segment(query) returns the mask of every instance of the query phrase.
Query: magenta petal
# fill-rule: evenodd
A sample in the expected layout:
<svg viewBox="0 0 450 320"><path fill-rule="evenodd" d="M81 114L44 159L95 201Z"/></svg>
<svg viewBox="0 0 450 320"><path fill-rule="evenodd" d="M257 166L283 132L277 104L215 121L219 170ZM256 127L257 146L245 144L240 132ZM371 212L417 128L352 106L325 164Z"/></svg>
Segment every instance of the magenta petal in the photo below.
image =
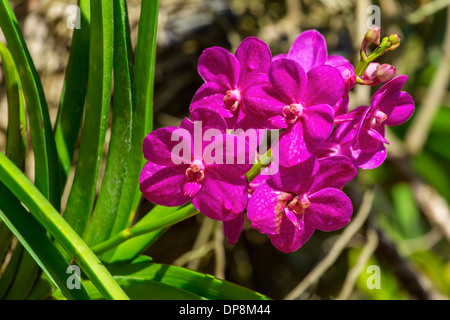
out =
<svg viewBox="0 0 450 320"><path fill-rule="evenodd" d="M400 92L408 77L405 75L399 75L386 83L379 89L377 91L373 96L371 100L371 106L374 110L380 108L383 104L388 103L399 97Z"/></svg>
<svg viewBox="0 0 450 320"><path fill-rule="evenodd" d="M274 89L281 93L282 96L286 97L290 103L300 103L308 86L308 79L304 70L297 62L289 59L282 58L274 61L271 66L269 72L269 79Z"/></svg>
<svg viewBox="0 0 450 320"><path fill-rule="evenodd" d="M413 98L409 94L405 92L401 92L399 98L393 102L395 104L392 110L384 124L390 126L395 126L400 125L407 121L411 117L413 113L415 108Z"/></svg>
<svg viewBox="0 0 450 320"><path fill-rule="evenodd" d="M174 127L166 127L155 130L146 136L143 142L143 153L145 158L150 161L157 164L167 166L183 163L190 163L190 154L178 153L174 151L177 145L186 145L186 150L190 146L192 141L190 132L182 128Z"/></svg>
<svg viewBox="0 0 450 320"><path fill-rule="evenodd" d="M225 180L226 177L218 177L212 172L205 171L205 178L202 182L202 187L195 197L192 199L192 203L199 211L199 212L212 219L223 221L235 219L246 207L248 200L248 185L245 177L229 180Z"/></svg>
<svg viewBox="0 0 450 320"><path fill-rule="evenodd" d="M284 212L287 200L293 197L293 196L281 191L274 189L268 185L267 181L263 181L256 189L253 193L249 201L247 211L247 216L253 228L265 234L271 235L278 234L280 230L282 221L285 213Z"/></svg>
<svg viewBox="0 0 450 320"><path fill-rule="evenodd" d="M250 150L249 146L244 137L230 134L225 134L227 135L216 136L214 141L209 144L204 150L203 158L208 170L214 171L218 176L230 178L238 178L244 175L252 168L254 161L254 154L255 150ZM209 150L214 150L214 152L209 153Z"/></svg>
<svg viewBox="0 0 450 320"><path fill-rule="evenodd" d="M262 118L263 115L270 114L273 116L280 115L284 106L290 103L288 99L281 97L277 96L276 91L272 87L265 85L257 85L248 89L244 95L244 99L246 110L251 110L251 112L255 114L260 113Z"/></svg>
<svg viewBox="0 0 450 320"><path fill-rule="evenodd" d="M287 218L294 226L297 230L302 231L304 228L304 221L303 219L299 219L296 214L295 214L290 210L287 208L285 208L285 214Z"/></svg>
<svg viewBox="0 0 450 320"><path fill-rule="evenodd" d="M383 143L388 144L390 144L389 143L383 135L378 131L372 128L367 130L367 134L376 140L377 140Z"/></svg>
<svg viewBox="0 0 450 320"><path fill-rule="evenodd" d="M300 231L288 220L284 219L281 225L279 234L273 235L268 235L271 242L277 249L285 253L290 253L296 251L302 247L309 239L313 235L315 228L307 224L304 225L304 229Z"/></svg>
<svg viewBox="0 0 450 320"><path fill-rule="evenodd" d="M332 131L334 123L334 112L333 108L325 104L320 105L315 105L304 109L303 119L302 120L304 124L303 128L304 134L304 138L307 142L307 144L316 144L325 141L330 135Z"/></svg>
<svg viewBox="0 0 450 320"><path fill-rule="evenodd" d="M308 147L305 142L303 130L303 125L300 120L293 125L289 127L282 132L279 138L275 143L278 144L278 154L273 154L274 158L283 166L292 166L302 162L310 157L313 151L314 150L308 150Z"/></svg>
<svg viewBox="0 0 450 320"><path fill-rule="evenodd" d="M349 147L349 154L355 167L362 169L373 169L379 167L385 160L387 155L385 145L380 143L378 149L371 152L365 152L359 149L355 150Z"/></svg>
<svg viewBox="0 0 450 320"><path fill-rule="evenodd" d="M214 47L205 49L199 58L198 65L198 71L200 75L205 81L214 83L220 86L224 91L235 88L237 86L239 77L239 63L235 57L225 49L220 47Z"/></svg>
<svg viewBox="0 0 450 320"><path fill-rule="evenodd" d="M184 186L183 191L184 189L184 194L190 197L191 198L195 196L201 188L202 187L201 183L193 181L194 182L187 182Z"/></svg>
<svg viewBox="0 0 450 320"><path fill-rule="evenodd" d="M311 206L304 212L306 221L313 226L313 227L322 231L333 231L343 227L349 223L352 213L352 204L350 199L341 190L330 188L326 188L308 196Z"/></svg>
<svg viewBox="0 0 450 320"><path fill-rule="evenodd" d="M356 149L360 149L366 152L374 152L379 149L380 144L383 144L385 139L384 140L385 129L383 125L377 128L369 128L364 126L360 132L358 139L358 148Z"/></svg>
<svg viewBox="0 0 450 320"><path fill-rule="evenodd" d="M233 117L235 115L228 109L227 109L223 101L224 96L226 92L223 88L214 83L204 83L195 94L190 105L190 111L192 111L199 107L206 107L214 110L220 113L225 118Z"/></svg>
<svg viewBox="0 0 450 320"><path fill-rule="evenodd" d="M325 39L318 31L314 30L309 30L303 32L296 38L291 47L288 53L288 58L296 61L307 71L317 66L324 65L326 61L327 57L327 47Z"/></svg>
<svg viewBox="0 0 450 320"><path fill-rule="evenodd" d="M346 183L353 179L356 175L357 171L348 157L344 156L332 156L319 160L319 169L317 173L314 178L314 182L310 188L310 192L315 192L325 188L331 188L342 189Z"/></svg>
<svg viewBox="0 0 450 320"><path fill-rule="evenodd" d="M329 65L334 67L343 66L349 69L353 69L353 67L351 63L345 58L343 56L337 55L328 55L326 61L325 65Z"/></svg>
<svg viewBox="0 0 450 320"><path fill-rule="evenodd" d="M139 184L140 182L140 189L142 193L150 202L165 206L179 206L187 203L191 198L184 193L184 186L186 182L186 174L187 165L171 166L161 166L154 163L148 162L144 167L140 175Z"/></svg>
<svg viewBox="0 0 450 320"><path fill-rule="evenodd" d="M288 58L288 57L287 53L283 53L279 54L275 56L272 57L272 62L278 59L283 58Z"/></svg>
<svg viewBox="0 0 450 320"><path fill-rule="evenodd" d="M225 134L227 130L227 124L225 120L221 115L221 114L214 110L210 109L206 107L198 107L190 112L190 116L191 120L195 122L200 120L202 124L202 131L204 132L209 129L215 129L220 131Z"/></svg>
<svg viewBox="0 0 450 320"><path fill-rule="evenodd" d="M332 106L340 100L344 93L345 85L340 72L336 68L325 65L323 66L315 67L308 72L308 88L303 99L307 106L322 104L327 104Z"/></svg>
<svg viewBox="0 0 450 320"><path fill-rule="evenodd" d="M239 63L240 67L240 77L239 82L242 83L246 81L248 75L254 73L267 73L269 69L272 57L271 52L269 47L266 43L259 39L255 37L248 37L244 39L238 47L235 53L235 56Z"/></svg>
<svg viewBox="0 0 450 320"><path fill-rule="evenodd" d="M315 157L310 157L304 161L294 166L280 166L278 172L270 177L270 185L273 185L275 189L293 193L294 194L303 194L307 192L310 188L313 182L315 176L319 169L319 164Z"/></svg>
<svg viewBox="0 0 450 320"><path fill-rule="evenodd" d="M238 215L238 217L232 220L224 221L223 222L223 226L224 232L226 239L229 244L235 244L238 240L242 231L245 221L245 214L246 213L242 212Z"/></svg>

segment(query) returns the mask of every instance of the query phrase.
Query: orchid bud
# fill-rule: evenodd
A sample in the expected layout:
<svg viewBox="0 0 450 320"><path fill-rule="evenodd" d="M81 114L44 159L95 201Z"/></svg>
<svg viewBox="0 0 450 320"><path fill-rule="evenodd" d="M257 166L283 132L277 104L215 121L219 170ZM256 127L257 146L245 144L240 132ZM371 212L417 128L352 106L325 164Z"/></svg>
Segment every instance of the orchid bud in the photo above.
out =
<svg viewBox="0 0 450 320"><path fill-rule="evenodd" d="M367 31L362 42L361 47L361 52L366 53L367 48L370 43L373 43L378 46L380 43L380 36L381 30L378 26L374 25Z"/></svg>
<svg viewBox="0 0 450 320"><path fill-rule="evenodd" d="M395 77L396 72L396 68L394 66L387 64L381 64L383 65L378 65L376 68L376 78L383 83L388 81Z"/></svg>
<svg viewBox="0 0 450 320"><path fill-rule="evenodd" d="M358 78L358 83L362 84L363 85L367 85L372 86L377 85L382 82L377 78L376 72L377 74L377 68L381 65L378 63L373 62L371 63L370 63L362 76Z"/></svg>
<svg viewBox="0 0 450 320"><path fill-rule="evenodd" d="M392 44L391 45L386 51L392 51L399 47L401 39L400 35L399 35L395 33L393 34L392 34L388 37L388 41Z"/></svg>

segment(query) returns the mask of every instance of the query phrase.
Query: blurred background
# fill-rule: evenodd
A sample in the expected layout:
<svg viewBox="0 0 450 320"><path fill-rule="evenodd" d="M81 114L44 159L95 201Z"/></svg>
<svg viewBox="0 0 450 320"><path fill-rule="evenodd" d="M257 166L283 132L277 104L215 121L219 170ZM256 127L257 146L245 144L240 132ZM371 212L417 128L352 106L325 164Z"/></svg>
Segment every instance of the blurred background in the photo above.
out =
<svg viewBox="0 0 450 320"><path fill-rule="evenodd" d="M268 43L274 55L287 51L300 32L309 29L318 29L327 40L329 54L342 54L356 66L362 38L367 29L367 22L377 12L367 8L374 5L379 8L382 37L396 32L403 38L400 47L382 57L378 62L393 64L397 69L397 74L405 74L409 77L404 90L413 96L416 104L416 112L410 121L389 131L388 159L379 169L358 172L357 178L344 188L354 204L354 214L349 228L327 233L317 231L307 243L295 253L283 254L273 247L267 237L252 229L246 224L238 243L232 247L224 242L221 224L198 215L171 228L145 252L157 262L178 265L209 273L260 292L275 299L448 299L450 295L450 111L449 79L450 71L450 0L369 1L365 0L160 0L155 91L155 128L178 124L188 113L190 101L202 82L197 72L197 58L206 47L221 46L233 52L245 36L256 36ZM77 1L49 0L11 0L33 59L41 76L53 122L56 117L73 31L67 27L68 7ZM0 74L0 151L5 149L7 122L7 108L3 76ZM369 103L371 95L377 88L356 86L351 93L350 108ZM128 0L133 45L136 41L140 9L140 0ZM33 180L32 152L27 161L26 174ZM143 201L140 214L148 212L152 205Z"/></svg>

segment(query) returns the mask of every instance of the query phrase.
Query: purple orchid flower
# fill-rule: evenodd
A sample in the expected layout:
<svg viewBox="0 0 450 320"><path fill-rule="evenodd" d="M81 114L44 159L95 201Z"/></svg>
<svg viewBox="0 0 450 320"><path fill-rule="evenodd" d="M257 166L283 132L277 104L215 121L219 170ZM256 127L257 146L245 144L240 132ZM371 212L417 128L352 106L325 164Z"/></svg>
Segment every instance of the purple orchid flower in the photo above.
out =
<svg viewBox="0 0 450 320"><path fill-rule="evenodd" d="M272 62L269 72L269 78L270 84L263 84L255 86L249 89L245 99L248 109L260 110L260 114L273 115L267 119L271 128L286 128L281 134L278 141L279 145L280 155L274 155L281 165L294 165L309 158L316 146L327 139L332 132L334 120L334 111L332 107L341 97L344 90L344 83L338 70L330 66L321 66L311 69L308 73L295 61L283 57Z"/></svg>
<svg viewBox="0 0 450 320"><path fill-rule="evenodd" d="M332 106L336 115L342 114L346 112L348 108L349 99L348 94L351 89L356 85L356 77L353 65L345 58L339 55L328 55L328 53L326 41L322 34L315 30L308 30L299 34L292 44L287 54L282 54L275 57L273 59L287 58L298 62L306 72L318 66L329 65L337 68L340 72L345 84L345 89L341 98Z"/></svg>
<svg viewBox="0 0 450 320"><path fill-rule="evenodd" d="M167 206L180 206L190 201L199 212L212 219L224 221L232 220L238 217L246 207L248 200L248 184L244 175L251 169L252 165L249 161L228 161L242 155L244 159L248 159L249 151L245 140L239 136L226 134L227 126L225 120L216 112L210 109L198 108L191 113L191 120L185 118L179 127L168 127L155 130L145 138L143 146L144 157L148 160L140 175L140 189L144 196L150 201L157 204ZM195 125L201 121L201 128Z"/></svg>
<svg viewBox="0 0 450 320"><path fill-rule="evenodd" d="M229 128L241 128L245 130L251 128L264 128L259 122L260 117L256 114L246 108L244 101L244 97L247 87L267 81L267 74L272 58L271 52L267 44L255 37L248 37L241 42L234 55L230 53L225 49L220 47L214 47L204 50L199 59L198 66L198 72L205 82L195 94L190 106L190 110L192 111L199 107L205 107L213 109L219 112L227 121Z"/></svg>
<svg viewBox="0 0 450 320"><path fill-rule="evenodd" d="M349 159L343 156L336 156L317 160L314 156L297 165L290 167L280 167L279 172L275 175L264 181L256 188L248 204L247 215L252 227L263 233L268 235L273 245L279 250L286 253L298 250L312 235L316 229L323 231L333 231L346 225L349 221L352 214L352 204L349 198L341 190L347 182L354 178L356 174L356 170Z"/></svg>
<svg viewBox="0 0 450 320"><path fill-rule="evenodd" d="M333 154L342 154L351 158L355 166L362 169L372 169L381 165L386 158L386 151L385 144L389 144L385 137L385 126L397 126L402 124L408 120L412 115L415 109L412 97L407 93L401 90L407 79L406 75L400 75L389 81L385 84L376 92L372 98L370 106L361 106L344 115L335 118L335 123L339 124L329 140L322 147L321 155L327 155L327 151L323 152L328 147L328 155Z"/></svg>

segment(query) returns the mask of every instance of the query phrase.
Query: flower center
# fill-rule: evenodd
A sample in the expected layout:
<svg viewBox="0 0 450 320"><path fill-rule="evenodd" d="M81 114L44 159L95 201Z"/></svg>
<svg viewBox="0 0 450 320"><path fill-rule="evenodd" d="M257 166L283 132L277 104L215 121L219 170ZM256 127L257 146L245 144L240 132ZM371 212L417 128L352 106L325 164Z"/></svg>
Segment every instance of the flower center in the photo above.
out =
<svg viewBox="0 0 450 320"><path fill-rule="evenodd" d="M196 183L203 181L205 176L205 171L204 173L205 168L204 164L200 161L199 160L195 160L186 171L186 176L189 182L198 182Z"/></svg>
<svg viewBox="0 0 450 320"><path fill-rule="evenodd" d="M292 105L288 105L284 106L283 111L282 109L283 116L288 124L293 124L302 116L303 112L303 108L302 104L290 104Z"/></svg>
<svg viewBox="0 0 450 320"><path fill-rule="evenodd" d="M310 207L310 202L306 195L302 195L304 196L297 196L290 201L287 206L287 208L296 214L303 214L306 209Z"/></svg>
<svg viewBox="0 0 450 320"><path fill-rule="evenodd" d="M372 128L376 128L381 126L383 122L387 120L388 116L383 112L379 110L376 110L375 112L369 120L369 126Z"/></svg>
<svg viewBox="0 0 450 320"><path fill-rule="evenodd" d="M233 90L228 90L225 95L223 99L223 101L225 105L230 111L235 112L238 108L241 101L241 94L238 88Z"/></svg>

